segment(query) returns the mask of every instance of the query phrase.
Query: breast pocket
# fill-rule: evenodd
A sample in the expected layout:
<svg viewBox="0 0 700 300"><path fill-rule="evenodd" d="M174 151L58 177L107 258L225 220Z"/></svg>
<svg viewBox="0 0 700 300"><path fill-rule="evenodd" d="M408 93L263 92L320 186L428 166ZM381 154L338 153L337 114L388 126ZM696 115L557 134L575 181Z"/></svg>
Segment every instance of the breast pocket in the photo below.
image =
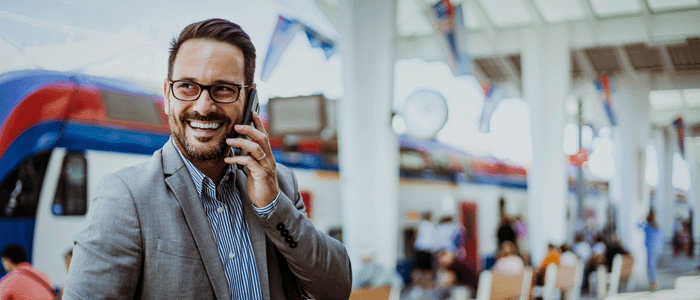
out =
<svg viewBox="0 0 700 300"><path fill-rule="evenodd" d="M158 239L157 238L154 262L154 268L151 274L153 277L153 283L157 285L152 287L154 293L155 299L213 299L213 290L210 283L201 257L197 248L189 245Z"/></svg>
<svg viewBox="0 0 700 300"><path fill-rule="evenodd" d="M168 241L160 239L157 239L157 245L156 250L163 253L173 255L180 257L198 260L201 260L201 257L197 248L182 244Z"/></svg>

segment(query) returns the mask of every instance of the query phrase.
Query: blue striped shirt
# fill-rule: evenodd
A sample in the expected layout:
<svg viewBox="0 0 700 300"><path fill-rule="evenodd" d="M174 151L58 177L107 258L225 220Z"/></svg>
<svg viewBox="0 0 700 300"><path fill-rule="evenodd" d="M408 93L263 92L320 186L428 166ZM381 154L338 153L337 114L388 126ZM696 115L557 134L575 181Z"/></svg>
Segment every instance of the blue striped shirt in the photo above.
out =
<svg viewBox="0 0 700 300"><path fill-rule="evenodd" d="M206 176L189 161L176 146L190 174L202 202L214 236L231 293L232 299L250 299L261 300L262 296L258 273L249 233L248 225L243 215L243 209L240 197L235 185L235 178L236 174L234 165L229 165L223 178L217 187L210 178ZM260 216L267 217L275 208L279 199L279 192L277 198L269 205L263 208L253 207Z"/></svg>

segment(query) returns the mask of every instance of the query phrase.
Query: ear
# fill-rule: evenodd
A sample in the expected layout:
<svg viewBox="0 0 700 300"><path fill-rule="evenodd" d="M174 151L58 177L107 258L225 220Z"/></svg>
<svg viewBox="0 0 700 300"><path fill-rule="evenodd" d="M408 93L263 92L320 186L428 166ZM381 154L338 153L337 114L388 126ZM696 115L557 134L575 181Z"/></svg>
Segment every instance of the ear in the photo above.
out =
<svg viewBox="0 0 700 300"><path fill-rule="evenodd" d="M169 84L168 79L165 79L164 81L163 90L164 110L166 115L169 115L169 93L170 95L168 88L169 90Z"/></svg>

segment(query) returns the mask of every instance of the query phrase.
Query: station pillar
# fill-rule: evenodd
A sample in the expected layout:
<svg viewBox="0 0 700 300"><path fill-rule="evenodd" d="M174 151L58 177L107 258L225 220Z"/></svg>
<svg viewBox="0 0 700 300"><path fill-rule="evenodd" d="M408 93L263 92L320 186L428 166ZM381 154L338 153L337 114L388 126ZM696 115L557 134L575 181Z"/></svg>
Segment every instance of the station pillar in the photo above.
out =
<svg viewBox="0 0 700 300"><path fill-rule="evenodd" d="M661 233L661 237L664 244L672 237L674 223L673 212L673 208L675 201L674 190L672 184L672 175L673 155L675 149L670 131L668 127L659 127L654 130L654 134L655 148L657 152L658 162L658 170L659 180L654 192L654 196L652 206L655 210L656 217Z"/></svg>
<svg viewBox="0 0 700 300"><path fill-rule="evenodd" d="M646 273L646 249L644 245L644 234L638 223L645 218L649 210L649 189L646 184L644 177L646 161L646 149L649 142L651 124L649 114L650 105L649 103L650 81L648 76L640 76L621 75L612 78L612 102L618 125L613 127L613 155L615 172L610 183L610 197L616 208L616 223L617 235L623 246L633 255L635 262L634 272L635 278L644 278Z"/></svg>
<svg viewBox="0 0 700 300"><path fill-rule="evenodd" d="M540 28L523 28L522 73L522 84L525 97L530 107L530 112L533 154L532 165L528 172L528 217L529 227L528 232L532 263L537 266L545 256L548 242L559 246L566 238L566 221L568 197L566 163L566 159L563 149L563 132L565 112L565 101L569 93L571 77L569 31L566 23Z"/></svg>
<svg viewBox="0 0 700 300"><path fill-rule="evenodd" d="M355 272L359 270L361 253L374 251L375 260L389 270L395 269L398 255L398 198L399 168L398 157L399 149L398 140L391 128L391 118L394 84L395 0L380 1L370 0L339 1L339 26L340 36L339 47L342 60L343 95L340 100L337 115L339 121L338 132L340 186L343 238Z"/></svg>

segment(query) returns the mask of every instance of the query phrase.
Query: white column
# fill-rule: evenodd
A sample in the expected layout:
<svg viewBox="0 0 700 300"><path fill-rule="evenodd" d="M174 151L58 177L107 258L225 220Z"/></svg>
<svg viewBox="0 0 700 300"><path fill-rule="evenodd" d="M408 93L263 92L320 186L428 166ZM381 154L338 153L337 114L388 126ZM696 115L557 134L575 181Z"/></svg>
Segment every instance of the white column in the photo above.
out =
<svg viewBox="0 0 700 300"><path fill-rule="evenodd" d="M529 239L533 263L538 265L544 257L548 243L560 244L566 240L566 209L568 198L566 164L566 157L562 150L564 119L565 114L564 107L565 100L569 92L571 75L570 62L569 31L565 24L540 28L523 28L522 82L525 97L530 106L530 113L533 148L533 160L528 175L528 207L530 228Z"/></svg>
<svg viewBox="0 0 700 300"><path fill-rule="evenodd" d="M341 37L339 47L343 62L344 95L340 101L338 115L340 183L343 237L355 271L360 269L360 248L370 246L376 252L375 259L391 271L395 268L398 250L398 141L391 128L391 109L393 100L395 13L395 1L349 0L339 2L340 33Z"/></svg>
<svg viewBox="0 0 700 300"><path fill-rule="evenodd" d="M635 272L636 278L644 278L645 274L646 250L644 244L644 238L642 230L638 226L638 222L645 218L649 208L649 199L648 190L645 185L644 174L646 158L645 154L649 139L650 126L649 109L649 79L645 76L617 76L612 78L612 95L613 109L617 117L618 125L613 129L615 172L610 184L611 198L617 209L617 234L623 246L629 250L635 259Z"/></svg>
<svg viewBox="0 0 700 300"><path fill-rule="evenodd" d="M673 155L675 148L670 133L669 129L664 127L658 129L656 136L656 147L658 159L659 182L655 190L654 205L657 221L659 225L664 243L669 241L672 236L674 223L673 214L673 206L675 201L674 190L672 184L672 173Z"/></svg>
<svg viewBox="0 0 700 300"><path fill-rule="evenodd" d="M685 156L689 166L691 185L688 194L688 202L693 212L693 232L690 233L694 236L695 243L699 243L700 231L700 186L699 182L700 178L697 153L697 145L695 141L698 138L691 137L686 135L685 140ZM697 246L694 255L698 255Z"/></svg>

